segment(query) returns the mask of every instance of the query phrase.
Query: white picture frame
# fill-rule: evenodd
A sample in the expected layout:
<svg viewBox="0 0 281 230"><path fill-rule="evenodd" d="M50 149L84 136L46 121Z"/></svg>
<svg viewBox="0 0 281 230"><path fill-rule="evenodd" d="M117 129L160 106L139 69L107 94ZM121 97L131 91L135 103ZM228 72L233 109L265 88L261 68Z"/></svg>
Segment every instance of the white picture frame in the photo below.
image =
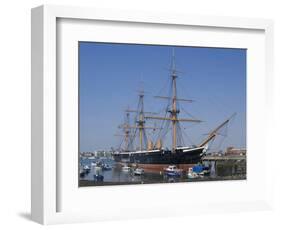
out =
<svg viewBox="0 0 281 230"><path fill-rule="evenodd" d="M270 169L273 152L273 144L271 138L273 126L271 122L274 107L273 88L273 25L272 20L222 17L178 15L158 13L117 11L74 7L45 5L32 9L32 182L31 195L32 199L31 210L33 220L42 224L50 224L113 219L119 219L149 217L153 216L158 217L193 214L193 213L230 212L268 209L272 207L272 193L273 177ZM258 52L260 59L249 63L250 76L256 74L257 78L255 84L252 77L247 83L248 97L247 101L249 112L246 117L249 122L247 138L250 143L248 169L250 174L246 182L227 182L223 183L211 182L197 183L188 187L182 184L166 185L120 186L107 188L103 187L87 189L73 188L77 178L66 179L66 167L60 168L64 161L57 153L59 149L59 124L58 115L61 104L57 101L61 90L57 81L59 59L58 54L58 32L60 20L78 21L102 22L114 26L116 21L127 24L150 25L154 27L168 28L199 28L204 31L210 29L224 31L238 30L242 33L256 31L260 35L256 44L263 44ZM200 193L209 186L213 200L208 202L202 198L202 204L198 206L190 201L182 201L177 197L171 202L161 203L161 191L165 190L171 194L176 190L183 196L188 188L191 194L202 194ZM138 207L131 207L129 202L125 198L133 192L137 194L142 191L143 196L156 198L147 201L150 205L149 209L145 209L145 200L141 198L136 203ZM259 119L263 119L262 128L266 142L261 151L254 145L260 142L261 138L254 134L254 128ZM90 194L96 194L107 205L116 205L110 211L99 207L102 203L98 202L89 209L86 204L88 198L89 205L93 204L89 199ZM109 197L113 192L123 199L124 208L120 207L120 202L113 204L111 200L102 199L102 196ZM259 185L254 175L263 161L263 180ZM252 115L259 111L254 98L261 99L261 105L267 107L256 118ZM228 191L230 196L233 190L237 190L237 196L233 197L219 195L221 189ZM222 42L215 34L210 33L209 37L219 39L213 42L213 46ZM250 198L251 192L258 188L263 188L258 191ZM65 181L69 180L72 187L67 187ZM172 208L174 212L164 212L167 208ZM75 98L75 91L69 90L70 94ZM237 48L242 41L234 37L237 41ZM83 29L78 22L76 29ZM70 166L77 159L69 160ZM208 45L203 40L201 46ZM117 39L126 39L124 35ZM256 49L253 44L253 55ZM77 85L70 83L75 89ZM82 196L87 199L78 199ZM159 199L154 195L159 194ZM250 192L244 194L245 190ZM223 46L228 46L226 42ZM259 67L254 67L255 63ZM250 152L255 152L257 156ZM71 188L76 190L71 192ZM151 43L159 42L156 40ZM170 41L161 41L165 43Z"/></svg>

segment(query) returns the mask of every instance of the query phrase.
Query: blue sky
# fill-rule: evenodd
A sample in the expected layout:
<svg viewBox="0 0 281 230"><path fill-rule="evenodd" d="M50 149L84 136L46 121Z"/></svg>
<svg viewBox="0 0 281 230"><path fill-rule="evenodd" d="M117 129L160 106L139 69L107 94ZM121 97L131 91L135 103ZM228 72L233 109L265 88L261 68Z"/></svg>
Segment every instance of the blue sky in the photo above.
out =
<svg viewBox="0 0 281 230"><path fill-rule="evenodd" d="M145 99L145 111L159 111L166 106L166 101L153 98L156 94L164 96L168 94L169 67L171 66L172 52L173 47L169 46L137 45L117 44L86 42L79 42L79 82L80 122L80 151L92 151L100 149L110 149L110 147L118 147L121 139L113 135L122 132L116 127L124 121L124 110L129 106L132 110L137 106L138 96L138 91L142 86L146 92ZM219 137L213 148L224 148L228 146L246 147L246 49L209 48L199 47L174 47L176 64L177 69L181 72L177 80L178 88L178 97L194 99L195 103L181 103L182 111L179 117L187 117L186 111L204 122L197 125L191 124L182 124L186 134L186 144L198 144L205 136L203 136L236 111L237 115L228 128L227 136L222 143ZM168 133L166 145L170 145Z"/></svg>

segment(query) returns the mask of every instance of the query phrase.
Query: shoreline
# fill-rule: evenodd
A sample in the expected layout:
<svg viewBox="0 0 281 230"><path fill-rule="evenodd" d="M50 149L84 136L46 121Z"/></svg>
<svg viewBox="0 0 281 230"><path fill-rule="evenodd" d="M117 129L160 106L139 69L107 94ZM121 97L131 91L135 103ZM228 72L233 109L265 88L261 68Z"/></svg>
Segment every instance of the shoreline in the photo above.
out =
<svg viewBox="0 0 281 230"><path fill-rule="evenodd" d="M203 178L187 179L185 181L181 181L167 182L166 181L160 182L161 181L153 182L129 182L98 182L91 180L86 180L80 179L79 182L79 187L98 186L104 186L123 185L133 185L150 184L177 183L195 182L199 182L218 181L232 181L243 180L247 180L247 179L246 175L242 175L240 176L234 176L216 177L212 178L212 177Z"/></svg>

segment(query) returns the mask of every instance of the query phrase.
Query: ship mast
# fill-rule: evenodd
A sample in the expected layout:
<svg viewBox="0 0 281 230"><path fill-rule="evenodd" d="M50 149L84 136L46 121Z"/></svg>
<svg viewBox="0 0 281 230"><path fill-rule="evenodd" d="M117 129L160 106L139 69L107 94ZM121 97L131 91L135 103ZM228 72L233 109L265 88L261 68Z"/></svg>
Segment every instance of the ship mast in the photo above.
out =
<svg viewBox="0 0 281 230"><path fill-rule="evenodd" d="M124 130L125 138L125 151L129 151L129 143L130 133L130 129L128 128L129 126L129 122L130 122L129 118L130 114L128 113L126 113L126 118Z"/></svg>
<svg viewBox="0 0 281 230"><path fill-rule="evenodd" d="M139 120L138 118L137 122L139 129L139 133L140 147L140 151L144 150L143 149L143 137L145 133L144 134L144 130L145 132L144 127L145 129L144 124L145 124L144 117L144 102L143 104L144 93L142 90L139 95L140 99L140 107Z"/></svg>
<svg viewBox="0 0 281 230"><path fill-rule="evenodd" d="M124 151L129 151L130 149L131 139L129 138L133 135L131 135L130 122L130 114L131 113L127 112L125 114L125 119L123 124L118 126L118 128L122 129L123 133L124 134L115 134L115 136L122 136L124 137L123 141L124 139Z"/></svg>
<svg viewBox="0 0 281 230"><path fill-rule="evenodd" d="M145 125L146 121L145 120L145 114L156 114L152 112L148 112L144 111L144 92L142 88L140 91L139 89L139 95L138 106L137 110L133 110L129 109L126 110L127 113L136 113L136 122L135 120L136 125L126 127L129 129L133 129L136 131L135 134L138 132L139 142L139 150L142 151L143 151L145 146L144 146L146 142L146 134L145 130L148 129L153 129L153 130L158 129L160 128L154 127L150 127Z"/></svg>
<svg viewBox="0 0 281 230"><path fill-rule="evenodd" d="M172 85L172 97L160 96L154 96L157 98L167 99L172 101L172 105L170 111L169 109L170 116L168 117L163 117L147 116L144 118L150 119L154 119L171 121L172 123L172 151L174 154L177 147L177 127L179 122L201 122L201 120L185 118L178 118L178 113L179 115L180 111L177 107L177 102L179 101L192 102L194 101L186 99L181 99L177 97L177 89L176 85L177 73L175 65L175 57L174 50L173 48L172 63L171 75Z"/></svg>
<svg viewBox="0 0 281 230"><path fill-rule="evenodd" d="M138 109L139 114L137 119L136 122L137 126L134 128L137 128L139 132L139 148L141 152L143 149L143 142L145 138L145 129L149 127L145 127L144 112L144 92L145 91L141 90L139 92L139 111Z"/></svg>
<svg viewBox="0 0 281 230"><path fill-rule="evenodd" d="M174 48L173 50L172 67L172 76L171 74L172 80L173 89L172 104L172 110L170 111L172 120L172 126L173 132L172 143L172 147L174 151L177 145L177 121L178 123L177 115L179 112L179 110L177 110L177 105L176 101L177 97L176 86L176 81L177 75L175 69L175 59Z"/></svg>

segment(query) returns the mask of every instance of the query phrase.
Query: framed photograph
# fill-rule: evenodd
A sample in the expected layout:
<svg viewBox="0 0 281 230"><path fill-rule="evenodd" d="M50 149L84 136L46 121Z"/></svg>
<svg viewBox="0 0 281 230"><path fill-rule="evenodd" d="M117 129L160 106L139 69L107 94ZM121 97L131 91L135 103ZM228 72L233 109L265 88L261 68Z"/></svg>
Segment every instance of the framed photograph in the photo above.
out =
<svg viewBox="0 0 281 230"><path fill-rule="evenodd" d="M32 10L32 219L42 224L119 219L172 216L199 213L271 209L272 176L270 169L273 150L271 124L274 104L272 88L273 80L273 23L269 20L163 14L148 12L129 12L58 6L41 6Z"/></svg>
<svg viewBox="0 0 281 230"><path fill-rule="evenodd" d="M79 186L90 186L120 185L202 181L246 179L246 49L236 48L196 47L181 46L104 43L79 41L79 165ZM196 117L200 115L211 121L202 121ZM176 67L182 62L181 72ZM209 126L214 126L210 131L205 129ZM136 72L140 72L140 77L134 76ZM162 66L167 66L167 74ZM158 95L152 97L149 92ZM196 116L190 110L196 110ZM134 85L139 88L134 91ZM232 122L236 117L236 123ZM197 103L197 106L190 103Z"/></svg>

